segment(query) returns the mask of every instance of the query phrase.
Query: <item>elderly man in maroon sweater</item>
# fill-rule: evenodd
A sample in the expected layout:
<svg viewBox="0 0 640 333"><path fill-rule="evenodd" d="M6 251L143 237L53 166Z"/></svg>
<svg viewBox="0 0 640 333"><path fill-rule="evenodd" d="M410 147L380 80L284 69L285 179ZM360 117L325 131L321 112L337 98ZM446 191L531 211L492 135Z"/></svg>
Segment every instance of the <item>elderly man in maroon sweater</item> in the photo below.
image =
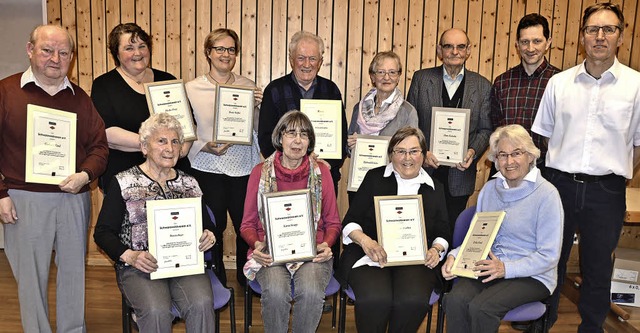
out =
<svg viewBox="0 0 640 333"><path fill-rule="evenodd" d="M70 82L66 76L73 57L74 44L70 35L60 27L48 25L37 27L32 33L26 47L31 66L24 72L7 77L0 82L0 172L4 177L0 182L0 220L4 225L5 251L18 286L23 328L25 332L51 332L48 316L47 288L52 251L55 251L55 261L57 266L56 311L57 332L85 332L84 313L84 274L87 232L90 215L89 183L96 178L105 170L108 152L104 124L94 107L90 98L80 87ZM60 110L76 116L75 165L71 165L67 176L56 185L25 181L27 154L26 144L28 136L35 135L27 131L27 104ZM41 154L35 154L33 160L43 162Z"/></svg>

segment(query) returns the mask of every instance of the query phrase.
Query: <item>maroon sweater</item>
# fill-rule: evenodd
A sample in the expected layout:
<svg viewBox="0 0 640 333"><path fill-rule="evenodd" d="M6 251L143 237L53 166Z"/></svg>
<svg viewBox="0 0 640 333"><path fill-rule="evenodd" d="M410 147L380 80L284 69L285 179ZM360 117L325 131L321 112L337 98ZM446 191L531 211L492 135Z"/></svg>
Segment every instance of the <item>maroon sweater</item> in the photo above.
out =
<svg viewBox="0 0 640 333"><path fill-rule="evenodd" d="M0 173L5 177L0 182L0 198L8 197L8 189L15 189L38 192L62 192L57 185L25 183L26 134L27 122L27 103L65 111L77 113L76 158L76 172L86 171L89 175L91 181L104 172L107 163L108 149L104 123L94 107L90 98L80 87L72 83L75 95L71 89L67 88L51 96L42 89L31 82L20 88L21 72L0 81ZM89 190L89 185L82 187L81 193Z"/></svg>

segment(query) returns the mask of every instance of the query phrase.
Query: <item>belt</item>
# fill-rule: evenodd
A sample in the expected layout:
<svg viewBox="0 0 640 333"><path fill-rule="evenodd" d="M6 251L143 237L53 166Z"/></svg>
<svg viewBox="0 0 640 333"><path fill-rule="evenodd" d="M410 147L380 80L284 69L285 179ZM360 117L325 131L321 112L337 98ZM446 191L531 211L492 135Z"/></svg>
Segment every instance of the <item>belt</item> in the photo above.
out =
<svg viewBox="0 0 640 333"><path fill-rule="evenodd" d="M608 180L623 177L612 173L605 175L599 175L599 176L580 173L569 173L555 169L554 170L558 173L573 180L574 181L580 183L591 183Z"/></svg>

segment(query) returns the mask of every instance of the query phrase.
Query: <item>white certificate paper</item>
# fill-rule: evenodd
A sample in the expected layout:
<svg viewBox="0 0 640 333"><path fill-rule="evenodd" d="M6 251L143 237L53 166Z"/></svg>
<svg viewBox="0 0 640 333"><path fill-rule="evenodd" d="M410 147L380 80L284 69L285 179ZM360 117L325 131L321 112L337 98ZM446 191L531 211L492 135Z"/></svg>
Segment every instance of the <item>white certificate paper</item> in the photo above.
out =
<svg viewBox="0 0 640 333"><path fill-rule="evenodd" d="M329 100L301 99L300 104L301 112L308 116L313 126L316 140L314 152L322 159L342 159L342 100Z"/></svg>
<svg viewBox="0 0 640 333"><path fill-rule="evenodd" d="M76 172L76 137L77 115L74 113L28 104L27 109L27 128L26 149L25 182L57 185L67 177Z"/></svg>
<svg viewBox="0 0 640 333"><path fill-rule="evenodd" d="M214 132L213 141L217 143L229 143L245 145L251 145L253 136L254 88L248 87L218 84L217 88L216 103L214 118Z"/></svg>
<svg viewBox="0 0 640 333"><path fill-rule="evenodd" d="M378 242L384 249L387 254L387 266L414 265L424 265L425 260L428 247L426 230L424 220L422 200L422 195L403 195L401 196L378 196L374 197Z"/></svg>
<svg viewBox="0 0 640 333"><path fill-rule="evenodd" d="M264 227L266 234L267 246L275 264L282 264L286 263L312 260L316 255L316 242L315 233L316 229L311 206L311 194L309 189L303 190L274 192L263 194L262 199L265 216Z"/></svg>
<svg viewBox="0 0 640 333"><path fill-rule="evenodd" d="M452 272L454 275L477 279L472 269L475 265L475 261L483 260L487 258L505 215L505 211L498 211L496 212L481 212L475 214L472 220L468 231L458 253L453 265Z"/></svg>
<svg viewBox="0 0 640 333"><path fill-rule="evenodd" d="M387 150L389 143L390 137L383 136L357 135L356 145L351 153L351 160L350 169L347 187L347 191L357 191L365 176L368 171L379 166L388 164L388 157Z"/></svg>
<svg viewBox="0 0 640 333"><path fill-rule="evenodd" d="M191 111L182 80L173 80L145 83L144 85L148 106L151 114L159 113L163 112L168 113L177 119L182 126L184 137L186 141L192 141L196 140L196 134L193 122Z"/></svg>
<svg viewBox="0 0 640 333"><path fill-rule="evenodd" d="M440 165L453 166L462 162L468 150L469 126L469 121L470 109L445 108L441 107L432 107L432 115L430 139L430 151L435 155L438 160Z"/></svg>
<svg viewBox="0 0 640 333"><path fill-rule="evenodd" d="M202 215L201 198L191 198L160 200L150 200L146 202L149 251L157 260L158 270L149 275L152 280L157 279L189 275L200 274L204 273L204 253L198 250L199 239L202 234Z"/></svg>

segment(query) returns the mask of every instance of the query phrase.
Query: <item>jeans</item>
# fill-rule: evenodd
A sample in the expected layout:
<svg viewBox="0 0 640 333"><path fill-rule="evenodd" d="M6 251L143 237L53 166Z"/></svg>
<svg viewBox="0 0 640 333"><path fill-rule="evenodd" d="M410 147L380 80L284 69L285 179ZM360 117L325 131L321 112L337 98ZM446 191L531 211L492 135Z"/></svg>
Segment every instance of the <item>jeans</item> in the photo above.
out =
<svg viewBox="0 0 640 333"><path fill-rule="evenodd" d="M293 314L292 333L315 332L321 318L325 295L325 290L329 282L332 272L332 260L320 263L306 262L294 273L293 278L285 266L280 265L261 268L256 275L256 279L260 284L262 289L261 304L264 331L268 333L282 333L288 331L289 316L291 308L291 301L295 301L295 308ZM292 285L294 289L292 298Z"/></svg>

